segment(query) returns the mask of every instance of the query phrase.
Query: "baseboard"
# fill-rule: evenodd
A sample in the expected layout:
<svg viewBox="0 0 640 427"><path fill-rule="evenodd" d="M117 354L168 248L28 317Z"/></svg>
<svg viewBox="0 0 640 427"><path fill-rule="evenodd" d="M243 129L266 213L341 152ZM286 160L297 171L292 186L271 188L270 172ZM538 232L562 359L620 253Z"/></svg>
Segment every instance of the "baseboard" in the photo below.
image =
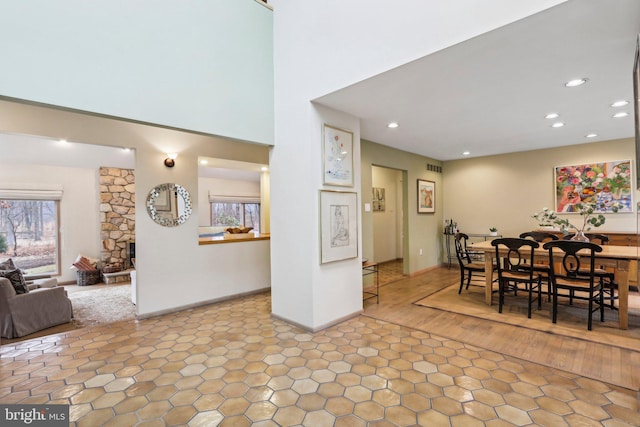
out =
<svg viewBox="0 0 640 427"><path fill-rule="evenodd" d="M242 297L266 292L271 290L271 286L255 290L213 299L185 305L169 309L161 310L140 315L136 315L136 319L140 320L177 312L185 310L222 302Z"/></svg>
<svg viewBox="0 0 640 427"><path fill-rule="evenodd" d="M308 332L314 333L325 329L360 315L365 311L361 309L357 311L322 325L315 327L311 327L294 321L282 316L271 313L271 317L285 322L289 324L293 325Z"/></svg>
<svg viewBox="0 0 640 427"><path fill-rule="evenodd" d="M442 265L436 265L420 270L414 272L409 274L409 277L413 277L424 274L431 271L441 268L442 268Z"/></svg>

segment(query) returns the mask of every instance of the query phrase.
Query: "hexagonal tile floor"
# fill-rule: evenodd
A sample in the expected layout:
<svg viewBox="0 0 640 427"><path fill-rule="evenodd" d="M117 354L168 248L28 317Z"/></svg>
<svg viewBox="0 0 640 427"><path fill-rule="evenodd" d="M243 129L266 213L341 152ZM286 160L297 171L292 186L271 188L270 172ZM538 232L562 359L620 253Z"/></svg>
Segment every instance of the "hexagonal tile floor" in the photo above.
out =
<svg viewBox="0 0 640 427"><path fill-rule="evenodd" d="M309 333L270 316L270 294L261 294L149 319L81 329L64 334L0 347L0 403L69 404L72 426L149 426L178 425L201 426L415 426L488 426L571 425L640 426L639 404L633 392L557 370L364 316L357 317L317 333Z"/></svg>

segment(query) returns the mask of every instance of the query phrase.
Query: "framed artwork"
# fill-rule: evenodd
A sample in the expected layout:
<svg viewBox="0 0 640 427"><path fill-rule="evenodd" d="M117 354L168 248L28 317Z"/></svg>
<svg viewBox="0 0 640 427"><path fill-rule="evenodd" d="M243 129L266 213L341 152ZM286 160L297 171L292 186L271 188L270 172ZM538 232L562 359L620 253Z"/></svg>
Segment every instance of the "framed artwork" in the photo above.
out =
<svg viewBox="0 0 640 427"><path fill-rule="evenodd" d="M636 189L640 189L640 34L639 34L636 41L636 46L633 70L633 80L634 98L635 102L633 102L634 114L635 136L636 160Z"/></svg>
<svg viewBox="0 0 640 427"><path fill-rule="evenodd" d="M358 257L357 214L356 210L357 204L357 194L354 192L343 192L320 190L320 231L321 251L320 264Z"/></svg>
<svg viewBox="0 0 640 427"><path fill-rule="evenodd" d="M417 181L417 207L418 213L435 213L435 182L419 179Z"/></svg>
<svg viewBox="0 0 640 427"><path fill-rule="evenodd" d="M353 133L324 124L323 129L323 183L329 185L346 186L353 187Z"/></svg>
<svg viewBox="0 0 640 427"><path fill-rule="evenodd" d="M375 211L385 211L385 188L372 188L372 209L375 213Z"/></svg>
<svg viewBox="0 0 640 427"><path fill-rule="evenodd" d="M592 204L596 213L617 213L633 212L633 202L631 160L615 161L556 167L554 171L555 193L555 211L559 213L580 213L576 205L582 203Z"/></svg>

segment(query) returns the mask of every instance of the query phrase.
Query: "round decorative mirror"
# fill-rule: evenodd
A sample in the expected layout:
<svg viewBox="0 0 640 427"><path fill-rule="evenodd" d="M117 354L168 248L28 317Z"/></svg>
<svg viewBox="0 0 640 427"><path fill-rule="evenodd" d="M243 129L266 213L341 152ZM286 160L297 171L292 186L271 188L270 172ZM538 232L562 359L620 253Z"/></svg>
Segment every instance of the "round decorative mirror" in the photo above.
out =
<svg viewBox="0 0 640 427"><path fill-rule="evenodd" d="M186 222L192 213L191 201L189 192L183 187L177 184L171 183L164 183L153 188L148 194L146 204L149 215L158 224L169 227L177 226Z"/></svg>

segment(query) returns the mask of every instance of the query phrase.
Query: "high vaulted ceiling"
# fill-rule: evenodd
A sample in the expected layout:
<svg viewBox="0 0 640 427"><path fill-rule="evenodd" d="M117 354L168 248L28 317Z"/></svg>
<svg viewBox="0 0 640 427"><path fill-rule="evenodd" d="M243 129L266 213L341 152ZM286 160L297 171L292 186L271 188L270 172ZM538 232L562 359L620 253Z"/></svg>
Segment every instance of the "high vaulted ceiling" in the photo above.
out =
<svg viewBox="0 0 640 427"><path fill-rule="evenodd" d="M315 102L355 115L361 119L361 138L444 161L462 158L465 150L473 157L634 137L632 69L640 25L640 0L571 0L550 9L319 98ZM589 82L579 87L566 88L565 81L587 77ZM630 101L626 107L614 108L610 105L617 100ZM613 114L620 111L629 112L628 117L613 119ZM556 120L544 119L551 111L561 114ZM386 127L393 120L400 124L395 130ZM557 129L550 126L559 120L566 125ZM593 132L597 137L585 138Z"/></svg>

